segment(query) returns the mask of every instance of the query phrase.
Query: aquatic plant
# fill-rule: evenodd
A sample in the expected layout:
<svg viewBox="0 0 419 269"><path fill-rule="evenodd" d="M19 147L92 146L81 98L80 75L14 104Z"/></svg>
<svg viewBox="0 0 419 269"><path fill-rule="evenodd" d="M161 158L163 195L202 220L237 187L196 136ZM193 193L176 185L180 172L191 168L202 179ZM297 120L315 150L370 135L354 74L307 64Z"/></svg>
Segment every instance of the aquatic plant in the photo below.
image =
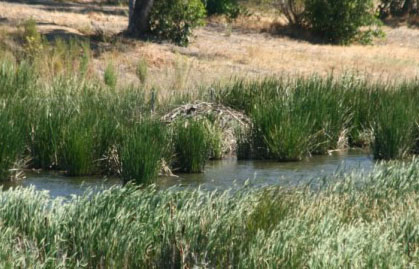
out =
<svg viewBox="0 0 419 269"><path fill-rule="evenodd" d="M314 146L313 142L314 138L312 133L313 127L313 122L311 122L309 114L301 107L296 105L292 100L293 96L290 96L278 101L263 105L257 105L252 113L253 129L252 133L253 147L258 157L263 158L274 159L280 161L295 161L300 160L305 156L309 155Z"/></svg>
<svg viewBox="0 0 419 269"><path fill-rule="evenodd" d="M203 171L205 164L209 158L211 147L211 138L208 132L206 125L207 124L206 120L198 119L179 120L174 126L174 133L173 138L174 148L176 156L175 167L185 172L194 173L198 173Z"/></svg>
<svg viewBox="0 0 419 269"><path fill-rule="evenodd" d="M323 154L330 150L347 146L371 146L377 159L403 158L418 153L419 93L417 79L403 83L371 82L351 76L321 78L317 76L302 78L280 77L257 80L235 80L226 84L215 85L210 91L174 92L169 95L150 95L150 90L143 85L139 87L116 88L116 84L110 81L109 86L103 85L101 79L90 76L88 64L90 59L88 47L75 41L56 40L54 46L42 47L43 51L29 58L0 58L0 102L4 116L4 126L14 126L8 130L2 130L3 139L0 144L14 145L9 139L20 137L16 151L2 152L2 171L8 171L18 159L31 160L28 168L55 169L67 169L68 175L107 174L119 175L121 171L120 156L124 143L130 144L136 135L135 126L151 115L155 120L174 106L192 102L198 99L221 103L230 107L244 112L253 119L253 126L249 132L242 132L237 135L239 158L254 158L275 159L280 161L299 160L312 154ZM219 159L223 153L222 131L217 127L218 123L209 118L200 123L201 127L186 128L187 124L177 124L173 130L173 140L163 147L174 147L176 154L172 155L169 150L163 149L165 159L176 168L190 172L201 172L208 158ZM134 179L129 177L149 178L154 176L142 175L133 164L133 170L124 176L127 181ZM110 80L117 73L110 69ZM135 160L133 151L127 159ZM138 144L137 152L142 152Z"/></svg>
<svg viewBox="0 0 419 269"><path fill-rule="evenodd" d="M121 163L122 177L125 183L132 181L138 184L150 184L158 175L159 169L161 169L161 162L163 158L166 155L169 148L169 140L168 133L165 126L158 122L148 119L144 119L123 131L123 139L119 149L120 159Z"/></svg>
<svg viewBox="0 0 419 269"><path fill-rule="evenodd" d="M310 151L315 154L325 154L329 150L333 150L346 145L338 145L339 139L346 139L345 134L350 118L350 108L345 106L344 100L343 96L345 92L341 87L343 82L333 80L335 79L331 76L326 79L314 76L308 79L298 79L295 84L295 89L291 89L291 93L293 102L293 106L299 107L302 111L309 118L309 122L313 124L311 132L313 147Z"/></svg>
<svg viewBox="0 0 419 269"><path fill-rule="evenodd" d="M417 128L416 123L418 115L417 106L417 100L412 99L409 95L402 94L403 88L400 89L384 92L380 95L378 109L374 118L373 127L373 134L374 138L372 146L374 158L389 160L389 159L404 158L414 150L416 143L417 137L415 137Z"/></svg>
<svg viewBox="0 0 419 269"><path fill-rule="evenodd" d="M79 176L96 174L98 157L96 151L97 135L95 131L95 124L91 125L85 119L81 118L83 116L76 116L62 129L58 160L59 166L65 170L69 176Z"/></svg>
<svg viewBox="0 0 419 269"><path fill-rule="evenodd" d="M0 167L0 181L9 179L10 175L11 175L10 171L18 160L23 157L24 149L24 140L23 131L21 127L15 120L13 117L13 114L15 107L9 103L8 104L0 102Z"/></svg>

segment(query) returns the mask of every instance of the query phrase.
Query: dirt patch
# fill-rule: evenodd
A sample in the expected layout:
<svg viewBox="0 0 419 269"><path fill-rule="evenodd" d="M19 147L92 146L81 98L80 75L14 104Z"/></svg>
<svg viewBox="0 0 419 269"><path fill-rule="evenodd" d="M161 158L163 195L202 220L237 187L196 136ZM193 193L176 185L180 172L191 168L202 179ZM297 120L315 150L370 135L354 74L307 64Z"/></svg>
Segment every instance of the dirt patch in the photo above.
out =
<svg viewBox="0 0 419 269"><path fill-rule="evenodd" d="M114 39L110 41L102 40L105 45L99 46L108 48L102 53L96 54L95 65L100 75L109 60L118 66L120 83L131 84L140 84L135 74L139 60L144 59L148 64L147 86L164 90L193 89L216 82L227 81L233 77L250 78L258 78L268 76L308 76L314 73L325 76L331 73L340 74L350 72L370 80L394 79L401 80L419 77L419 29L405 27L384 27L387 37L372 46L353 45L349 46L337 46L316 44L266 32L270 25L281 21L272 13L265 17L260 12L249 17L244 17L232 24L219 19L211 19L206 26L195 30L193 39L189 47L183 48L167 43L156 43L133 40L121 50L117 42L125 42L123 38L119 41ZM78 3L61 3L49 0L40 0L25 3L7 2L0 2L0 24L14 27L24 20L31 18L37 20L40 31L47 35L84 37L97 34L111 36L124 30L127 25L127 7L111 6L82 1Z"/></svg>

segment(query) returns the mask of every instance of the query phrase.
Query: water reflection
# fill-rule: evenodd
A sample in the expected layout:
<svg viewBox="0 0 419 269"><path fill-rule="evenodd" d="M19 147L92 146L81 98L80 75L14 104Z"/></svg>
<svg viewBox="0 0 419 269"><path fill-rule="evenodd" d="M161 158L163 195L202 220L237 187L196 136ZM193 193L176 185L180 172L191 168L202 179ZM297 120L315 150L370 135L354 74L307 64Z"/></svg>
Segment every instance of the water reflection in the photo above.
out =
<svg viewBox="0 0 419 269"><path fill-rule="evenodd" d="M338 172L346 173L354 171L363 171L367 172L373 169L374 162L370 156L364 152L358 151L352 151L344 153L336 153L326 156L315 156L299 162L295 162L281 163L269 161L238 161L233 158L221 161L210 161L206 167L205 173L199 174L179 174L179 178L159 178L157 184L161 188L171 187L177 185L181 188L202 186L201 187L209 190L235 188L243 186L248 179L254 187L271 185L292 186L319 181L323 178ZM37 174L35 173L27 174L27 179L17 183L5 185L4 189L17 186L22 186L26 187L34 185L36 189L49 191L52 197L63 196L67 197L71 195L80 195L89 188L96 192L115 185L121 185L121 180L113 178L93 177L69 178L58 172Z"/></svg>
<svg viewBox="0 0 419 269"><path fill-rule="evenodd" d="M180 184L184 186L196 187L200 185L204 188L209 189L224 189L243 185L248 179L253 186L277 185L294 186L300 184L304 184L316 179L329 176L336 173L348 173L357 170L368 172L373 168L374 162L368 154L360 151L351 151L344 153L336 153L326 156L315 156L299 162L291 162L281 163L269 161L238 161L231 159L211 162L206 166L205 173L201 174L179 174L179 178L166 178L160 180L160 186L171 186Z"/></svg>

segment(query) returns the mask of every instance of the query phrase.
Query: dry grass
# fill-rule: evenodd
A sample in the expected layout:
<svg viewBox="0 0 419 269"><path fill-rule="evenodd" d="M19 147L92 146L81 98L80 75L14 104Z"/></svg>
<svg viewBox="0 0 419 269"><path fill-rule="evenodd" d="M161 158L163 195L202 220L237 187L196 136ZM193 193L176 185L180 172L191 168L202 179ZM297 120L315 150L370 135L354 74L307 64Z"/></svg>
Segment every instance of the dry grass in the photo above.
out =
<svg viewBox="0 0 419 269"><path fill-rule="evenodd" d="M188 48L182 48L166 43L162 44L146 42L118 41L127 44L121 49L115 42L97 56L94 62L97 71L100 75L109 61L116 63L121 77L119 81L126 83L140 83L135 73L139 59L146 60L148 67L148 85L163 89L170 88L175 84L187 88L195 88L199 85L226 80L234 76L243 77L258 77L281 74L290 75L309 75L313 73L324 75L333 72L337 74L350 71L368 75L369 79L411 79L419 76L419 30L404 26L395 28L385 27L387 38L376 42L375 46L364 46L354 45L345 47L315 44L278 35L263 32L270 31L272 24L283 23L272 11L266 17L256 12L251 17L241 18L232 24L217 18L213 19L204 27L196 30L194 40ZM0 21L12 28L22 21L32 17L39 23L41 33L80 36L88 34L106 33L110 35L123 31L127 24L124 8L90 3L77 3L69 4L60 9L57 3L46 0L40 0L42 4L0 3Z"/></svg>

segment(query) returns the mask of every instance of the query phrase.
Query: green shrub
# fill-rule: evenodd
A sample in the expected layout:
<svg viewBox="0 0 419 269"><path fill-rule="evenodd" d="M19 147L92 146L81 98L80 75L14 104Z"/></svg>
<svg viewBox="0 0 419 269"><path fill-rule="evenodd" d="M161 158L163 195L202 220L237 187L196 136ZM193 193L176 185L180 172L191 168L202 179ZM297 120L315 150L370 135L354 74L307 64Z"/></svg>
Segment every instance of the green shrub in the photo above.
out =
<svg viewBox="0 0 419 269"><path fill-rule="evenodd" d="M186 46L189 42L189 38L192 32L192 29L203 24L204 23L203 19L206 13L205 8L201 0L174 0L170 1L162 0L155 0L150 16L150 30L152 34L160 38L169 40L181 46Z"/></svg>
<svg viewBox="0 0 419 269"><path fill-rule="evenodd" d="M333 43L344 44L350 43L356 39L366 42L370 40L372 35L378 34L378 32L373 30L361 31L360 28L364 26L370 26L377 22L377 20L373 14L373 0L342 0L338 1L334 0L305 0L305 17L309 26L314 32L329 42Z"/></svg>
<svg viewBox="0 0 419 269"><path fill-rule="evenodd" d="M230 19L234 19L238 17L241 11L240 6L239 8L238 0L204 0L205 5L207 12L208 15L213 15L215 14L220 15L224 14L225 15Z"/></svg>
<svg viewBox="0 0 419 269"><path fill-rule="evenodd" d="M212 141L204 120L199 120L189 119L191 120L180 121L175 124L174 137L174 145L176 156L176 164L182 171L190 173L197 173L202 172L210 154L211 145Z"/></svg>
<svg viewBox="0 0 419 269"><path fill-rule="evenodd" d="M120 159L122 167L122 177L125 183L132 181L138 184L147 184L152 182L158 175L159 170L161 167L161 161L167 153L168 147L168 136L165 126L158 122L150 120L142 120L141 122L137 123L132 127L128 128L124 131L122 144L119 149Z"/></svg>

